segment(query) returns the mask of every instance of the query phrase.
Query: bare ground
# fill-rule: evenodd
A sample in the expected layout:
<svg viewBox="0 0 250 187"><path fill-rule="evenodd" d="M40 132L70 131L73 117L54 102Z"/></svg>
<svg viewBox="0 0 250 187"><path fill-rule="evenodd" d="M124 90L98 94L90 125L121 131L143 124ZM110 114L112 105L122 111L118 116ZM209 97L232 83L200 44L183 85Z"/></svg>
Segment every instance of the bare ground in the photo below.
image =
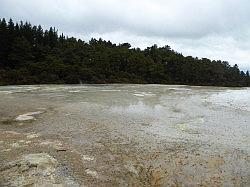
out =
<svg viewBox="0 0 250 187"><path fill-rule="evenodd" d="M226 101L226 105L214 101L219 94L227 92L227 89L189 87L179 86L165 86L114 85L110 86L44 86L8 87L3 87L0 100L0 186L250 186L250 180L249 127L250 119L249 111L241 108L233 101ZM32 117L21 120L20 115Z"/></svg>

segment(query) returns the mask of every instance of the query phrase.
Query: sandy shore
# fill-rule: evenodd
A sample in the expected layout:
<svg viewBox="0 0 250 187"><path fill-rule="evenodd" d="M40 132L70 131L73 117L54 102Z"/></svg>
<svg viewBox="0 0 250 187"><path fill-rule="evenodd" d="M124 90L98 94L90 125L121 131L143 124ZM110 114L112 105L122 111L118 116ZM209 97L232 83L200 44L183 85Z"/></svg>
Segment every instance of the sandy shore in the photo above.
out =
<svg viewBox="0 0 250 187"><path fill-rule="evenodd" d="M45 85L41 86L12 86L0 87L0 186L158 186L250 186L250 89L236 89L209 87L172 86L152 85L82 85L76 86L64 85Z"/></svg>

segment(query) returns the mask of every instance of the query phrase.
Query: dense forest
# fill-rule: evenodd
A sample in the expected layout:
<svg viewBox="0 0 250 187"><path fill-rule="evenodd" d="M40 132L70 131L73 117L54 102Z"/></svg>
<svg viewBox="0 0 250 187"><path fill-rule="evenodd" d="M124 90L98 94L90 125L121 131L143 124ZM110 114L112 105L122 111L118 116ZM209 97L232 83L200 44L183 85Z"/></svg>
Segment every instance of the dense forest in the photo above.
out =
<svg viewBox="0 0 250 187"><path fill-rule="evenodd" d="M138 83L171 84L205 85L224 86L250 86L250 79L249 72L240 71L237 65L231 67L227 61L212 61L206 58L199 59L188 56L186 57L181 54L174 51L169 46L161 47L153 46L142 50L138 48L132 48L129 43L116 44L100 39L91 39L88 43L72 37L65 37L63 34L59 35L56 29L52 28L45 30L40 26L33 26L27 22L14 23L12 19L8 20L0 19L0 85L21 84L68 84L91 83Z"/></svg>

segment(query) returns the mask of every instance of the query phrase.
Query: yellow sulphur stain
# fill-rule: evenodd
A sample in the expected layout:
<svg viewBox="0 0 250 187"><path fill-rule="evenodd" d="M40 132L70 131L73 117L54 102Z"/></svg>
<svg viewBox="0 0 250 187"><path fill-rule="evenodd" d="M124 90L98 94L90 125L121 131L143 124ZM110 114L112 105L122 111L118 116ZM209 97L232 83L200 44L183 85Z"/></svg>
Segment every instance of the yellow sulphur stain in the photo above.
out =
<svg viewBox="0 0 250 187"><path fill-rule="evenodd" d="M187 129L187 124L183 124L185 123L181 124L177 124L176 127L176 128L182 131L186 131Z"/></svg>

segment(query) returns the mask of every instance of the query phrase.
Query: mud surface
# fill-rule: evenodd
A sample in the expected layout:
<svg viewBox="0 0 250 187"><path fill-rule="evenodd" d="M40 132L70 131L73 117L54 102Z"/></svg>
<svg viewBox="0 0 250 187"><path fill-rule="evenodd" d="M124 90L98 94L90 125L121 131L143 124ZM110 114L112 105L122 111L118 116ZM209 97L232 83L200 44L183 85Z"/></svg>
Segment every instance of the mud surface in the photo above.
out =
<svg viewBox="0 0 250 187"><path fill-rule="evenodd" d="M79 86L61 85L44 85L42 86L12 86L0 87L0 186L250 186L250 89L236 89L209 87L171 86L149 85L97 85L93 86L83 85Z"/></svg>

